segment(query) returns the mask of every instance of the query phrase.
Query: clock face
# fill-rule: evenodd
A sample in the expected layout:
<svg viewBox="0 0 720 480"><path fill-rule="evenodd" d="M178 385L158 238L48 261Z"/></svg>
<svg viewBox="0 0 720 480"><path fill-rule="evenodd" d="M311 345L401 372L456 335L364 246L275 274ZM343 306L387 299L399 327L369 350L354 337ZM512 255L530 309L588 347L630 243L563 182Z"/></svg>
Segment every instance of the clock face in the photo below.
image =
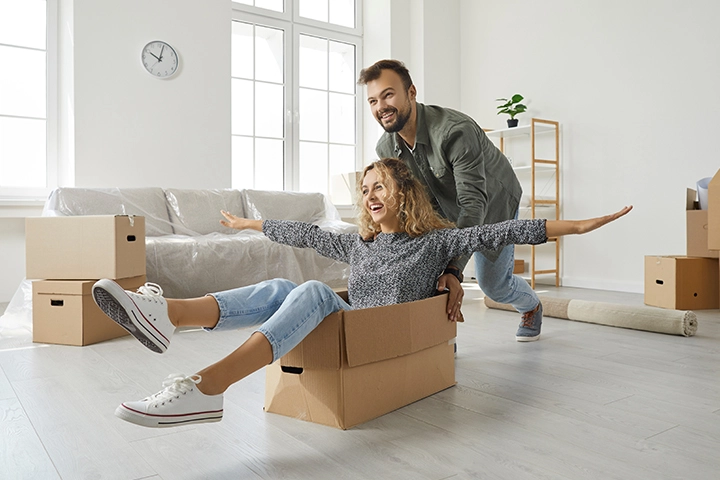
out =
<svg viewBox="0 0 720 480"><path fill-rule="evenodd" d="M143 49L141 53L141 60L145 69L152 75L158 78L166 78L171 76L177 71L179 64L179 59L174 49L167 43L160 41L154 41L147 44Z"/></svg>

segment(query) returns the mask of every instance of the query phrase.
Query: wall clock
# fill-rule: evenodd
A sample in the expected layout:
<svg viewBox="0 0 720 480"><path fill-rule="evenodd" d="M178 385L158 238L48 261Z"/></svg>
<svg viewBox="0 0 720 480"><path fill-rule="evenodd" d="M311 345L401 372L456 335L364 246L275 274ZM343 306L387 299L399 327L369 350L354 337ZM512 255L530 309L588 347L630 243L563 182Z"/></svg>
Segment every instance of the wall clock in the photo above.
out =
<svg viewBox="0 0 720 480"><path fill-rule="evenodd" d="M157 78L169 78L177 72L179 65L179 58L175 50L168 43L157 40L148 43L141 51L141 60L143 65L147 72Z"/></svg>

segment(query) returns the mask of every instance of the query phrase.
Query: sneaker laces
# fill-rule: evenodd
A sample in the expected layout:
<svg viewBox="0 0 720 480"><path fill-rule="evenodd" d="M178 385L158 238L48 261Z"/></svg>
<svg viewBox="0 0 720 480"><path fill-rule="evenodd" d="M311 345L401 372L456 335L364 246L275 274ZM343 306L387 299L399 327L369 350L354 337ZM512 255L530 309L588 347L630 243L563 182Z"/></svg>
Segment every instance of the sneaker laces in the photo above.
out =
<svg viewBox="0 0 720 480"><path fill-rule="evenodd" d="M537 312L539 308L540 304L533 309L533 310L523 313L522 318L522 327L531 329L534 328L534 317Z"/></svg>
<svg viewBox="0 0 720 480"><path fill-rule="evenodd" d="M197 384L201 382L202 378L200 375L187 376L183 374L170 374L163 382L163 390L147 398L150 402L150 406L158 407L160 405L165 405L166 402L172 402L173 399L179 399L181 395L185 395L189 392L194 390Z"/></svg>
<svg viewBox="0 0 720 480"><path fill-rule="evenodd" d="M137 293L150 297L162 297L163 293L162 288L158 284L150 282L146 282L143 286L141 286L137 289Z"/></svg>

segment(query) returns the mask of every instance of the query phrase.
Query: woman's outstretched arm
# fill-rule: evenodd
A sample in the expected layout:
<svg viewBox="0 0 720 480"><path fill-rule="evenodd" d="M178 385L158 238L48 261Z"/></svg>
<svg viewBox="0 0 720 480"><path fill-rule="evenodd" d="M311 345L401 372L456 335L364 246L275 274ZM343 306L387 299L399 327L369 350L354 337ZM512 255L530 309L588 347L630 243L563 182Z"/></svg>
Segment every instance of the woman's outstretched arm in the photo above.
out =
<svg viewBox="0 0 720 480"><path fill-rule="evenodd" d="M223 226L239 230L250 229L262 232L262 220L255 220L238 217L228 212L221 210L221 214L225 217L226 220L220 220L220 222Z"/></svg>
<svg viewBox="0 0 720 480"><path fill-rule="evenodd" d="M621 210L612 214L594 218L582 220L547 220L546 225L546 235L549 238L573 234L582 234L587 233L603 226L627 214L632 210L633 206L626 206Z"/></svg>

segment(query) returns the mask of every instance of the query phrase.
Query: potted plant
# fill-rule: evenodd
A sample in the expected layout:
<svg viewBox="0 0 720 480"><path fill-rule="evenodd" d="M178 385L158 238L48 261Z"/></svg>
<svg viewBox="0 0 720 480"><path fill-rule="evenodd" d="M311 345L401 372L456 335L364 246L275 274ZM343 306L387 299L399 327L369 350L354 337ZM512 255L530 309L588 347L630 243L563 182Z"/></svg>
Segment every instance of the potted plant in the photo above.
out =
<svg viewBox="0 0 720 480"><path fill-rule="evenodd" d="M524 104L520 103L524 98L521 94L514 94L511 99L503 98L496 99L495 101L506 102L496 108L498 108L497 114L506 114L510 115L510 119L506 120L509 128L516 127L519 121L514 117L518 114L525 112L527 108Z"/></svg>

